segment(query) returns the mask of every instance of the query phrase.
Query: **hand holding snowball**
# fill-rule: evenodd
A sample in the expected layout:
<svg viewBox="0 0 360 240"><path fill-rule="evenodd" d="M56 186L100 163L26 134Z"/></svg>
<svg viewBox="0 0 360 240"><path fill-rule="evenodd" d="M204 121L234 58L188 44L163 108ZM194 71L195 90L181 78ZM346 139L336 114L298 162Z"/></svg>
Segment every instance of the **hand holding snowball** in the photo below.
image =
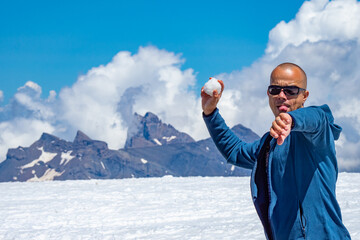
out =
<svg viewBox="0 0 360 240"><path fill-rule="evenodd" d="M208 82L205 83L204 88L205 93L209 94L207 95L213 96L214 89L215 91L216 89L217 93L220 93L221 91L221 85L218 80L219 79L213 78L215 77L210 77Z"/></svg>
<svg viewBox="0 0 360 240"><path fill-rule="evenodd" d="M215 78L210 78L210 79L204 86L201 90L202 106L203 111L205 115L209 115L210 114L215 110L220 99L224 88L224 84L222 80L218 80Z"/></svg>

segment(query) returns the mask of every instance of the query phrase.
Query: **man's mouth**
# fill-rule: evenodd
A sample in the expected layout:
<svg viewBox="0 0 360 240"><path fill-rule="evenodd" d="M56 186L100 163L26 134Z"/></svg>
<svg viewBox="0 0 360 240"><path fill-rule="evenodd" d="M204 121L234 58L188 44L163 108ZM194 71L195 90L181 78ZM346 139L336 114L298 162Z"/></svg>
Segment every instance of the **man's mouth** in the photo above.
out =
<svg viewBox="0 0 360 240"><path fill-rule="evenodd" d="M282 105L278 106L279 111L282 112L287 112L289 108L289 107L285 105Z"/></svg>

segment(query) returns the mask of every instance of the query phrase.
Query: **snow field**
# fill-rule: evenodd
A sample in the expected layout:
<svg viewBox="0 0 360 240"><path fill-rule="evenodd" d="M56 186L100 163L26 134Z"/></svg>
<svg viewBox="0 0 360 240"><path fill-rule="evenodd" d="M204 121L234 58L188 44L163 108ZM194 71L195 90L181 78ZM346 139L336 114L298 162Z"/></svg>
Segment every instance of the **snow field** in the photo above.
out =
<svg viewBox="0 0 360 240"><path fill-rule="evenodd" d="M161 178L127 179L117 180L61 181L44 182L10 183L0 183L0 239L121 239L264 239L263 231L250 198L249 177L215 177L207 178L197 177L181 178L165 177ZM337 188L337 197L342 209L343 219L353 239L360 239L360 174L353 174L341 173L339 177Z"/></svg>

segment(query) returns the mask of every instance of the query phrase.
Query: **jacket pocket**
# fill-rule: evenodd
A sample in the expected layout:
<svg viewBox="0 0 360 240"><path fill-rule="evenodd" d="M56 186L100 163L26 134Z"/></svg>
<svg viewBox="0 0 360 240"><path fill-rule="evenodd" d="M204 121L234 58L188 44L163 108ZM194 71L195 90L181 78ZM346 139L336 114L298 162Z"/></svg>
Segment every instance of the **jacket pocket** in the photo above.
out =
<svg viewBox="0 0 360 240"><path fill-rule="evenodd" d="M299 210L300 216L299 214L300 220L300 222L302 234L305 240L306 236L306 225L307 223L306 218L304 214L303 208L299 200Z"/></svg>

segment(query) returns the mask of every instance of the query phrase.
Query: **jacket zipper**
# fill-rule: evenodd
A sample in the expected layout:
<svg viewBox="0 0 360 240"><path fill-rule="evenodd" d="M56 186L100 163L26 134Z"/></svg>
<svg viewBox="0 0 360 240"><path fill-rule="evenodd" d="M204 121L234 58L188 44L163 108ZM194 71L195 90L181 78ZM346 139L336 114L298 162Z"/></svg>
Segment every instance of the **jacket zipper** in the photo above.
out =
<svg viewBox="0 0 360 240"><path fill-rule="evenodd" d="M271 236L270 239L273 239L274 234L273 233L271 223L270 214L271 196L270 181L269 170L269 166L270 148L270 142L269 142L266 147L265 167L267 182L268 193L269 205L267 216L270 228L271 233L270 231Z"/></svg>
<svg viewBox="0 0 360 240"><path fill-rule="evenodd" d="M306 224L306 219L304 215L303 209L301 204L299 200L300 219L301 227L302 228L302 232L304 239L306 238L306 234L305 230Z"/></svg>

